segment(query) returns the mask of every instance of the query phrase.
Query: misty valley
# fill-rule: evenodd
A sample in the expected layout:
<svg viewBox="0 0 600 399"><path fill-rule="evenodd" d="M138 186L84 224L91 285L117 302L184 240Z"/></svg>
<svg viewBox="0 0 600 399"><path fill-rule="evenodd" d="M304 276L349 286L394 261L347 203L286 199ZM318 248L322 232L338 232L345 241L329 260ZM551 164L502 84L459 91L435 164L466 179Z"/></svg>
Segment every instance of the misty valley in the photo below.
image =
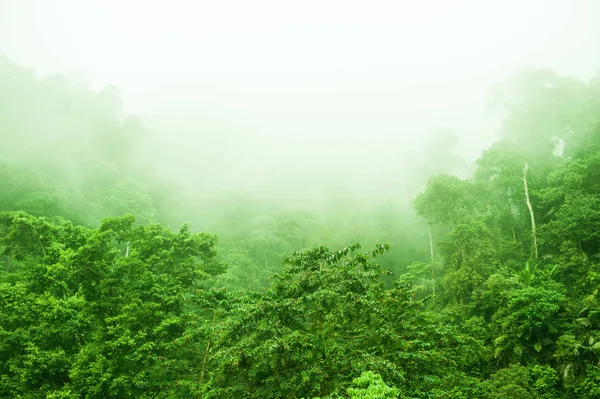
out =
<svg viewBox="0 0 600 399"><path fill-rule="evenodd" d="M116 86L95 89L83 80L64 74L44 75L0 55L0 398L148 398L318 398L600 399L600 75L586 80L541 68L521 67L485 94L486 107L497 119L497 136L471 160L459 151L461 136L442 125L418 148L373 137L371 146L344 151L344 138L310 142L300 132L286 144L273 144L282 137L246 135L217 123L187 135L157 134L142 117L129 113ZM342 163L335 154L349 156Z"/></svg>

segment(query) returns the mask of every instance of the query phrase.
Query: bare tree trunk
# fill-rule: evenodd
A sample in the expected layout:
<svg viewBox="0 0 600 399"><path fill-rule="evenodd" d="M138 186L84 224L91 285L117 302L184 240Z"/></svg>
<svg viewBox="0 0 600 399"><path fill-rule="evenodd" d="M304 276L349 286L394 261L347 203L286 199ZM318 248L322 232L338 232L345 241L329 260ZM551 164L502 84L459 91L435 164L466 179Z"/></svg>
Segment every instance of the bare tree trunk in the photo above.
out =
<svg viewBox="0 0 600 399"><path fill-rule="evenodd" d="M40 246L42 250L42 252L44 256L46 255L46 251L41 241L37 235L36 238L36 239Z"/></svg>
<svg viewBox="0 0 600 399"><path fill-rule="evenodd" d="M434 259L434 254L433 243L432 238L431 227L428 223L429 245L430 243L431 268L432 272L432 293L435 294L435 272L433 267Z"/></svg>
<svg viewBox="0 0 600 399"><path fill-rule="evenodd" d="M205 372L205 368L210 349L211 343L212 342L209 338L207 344L202 364L200 379L199 384L199 393L198 398L201 399L203 395L202 392L202 386ZM214 310L213 313L213 317L212 321L213 325L216 318L216 310Z"/></svg>
<svg viewBox="0 0 600 399"><path fill-rule="evenodd" d="M8 256L3 256L2 258L4 263L5 263L6 268L6 272L10 273L11 269L10 268L11 264L10 261L10 257Z"/></svg>
<svg viewBox="0 0 600 399"><path fill-rule="evenodd" d="M210 349L211 341L208 341L207 344L203 360L201 371L199 386L199 398L201 399L202 397L202 387L204 376L206 363L207 359Z"/></svg>
<svg viewBox="0 0 600 399"><path fill-rule="evenodd" d="M528 165L526 161L524 168L523 167L524 174L522 179L524 183L524 187L526 199L526 203L530 214L532 227L533 245L534 245L535 257L537 260L538 256L538 250L536 234L536 229L534 213L530 200L528 189L527 178Z"/></svg>
<svg viewBox="0 0 600 399"><path fill-rule="evenodd" d="M430 248L430 252L431 260L433 263L434 257L434 252L432 238L431 227L429 224L428 227L429 240Z"/></svg>
<svg viewBox="0 0 600 399"><path fill-rule="evenodd" d="M129 255L130 249L130 242L128 241L126 246L126 250L125 257L126 259Z"/></svg>
<svg viewBox="0 0 600 399"><path fill-rule="evenodd" d="M515 221L514 216L512 210L511 203L510 198L511 200L511 192L510 188L511 187L507 188L506 196L506 200L507 210L510 217L511 223L511 229L514 242L517 242L516 234L514 226L515 225Z"/></svg>

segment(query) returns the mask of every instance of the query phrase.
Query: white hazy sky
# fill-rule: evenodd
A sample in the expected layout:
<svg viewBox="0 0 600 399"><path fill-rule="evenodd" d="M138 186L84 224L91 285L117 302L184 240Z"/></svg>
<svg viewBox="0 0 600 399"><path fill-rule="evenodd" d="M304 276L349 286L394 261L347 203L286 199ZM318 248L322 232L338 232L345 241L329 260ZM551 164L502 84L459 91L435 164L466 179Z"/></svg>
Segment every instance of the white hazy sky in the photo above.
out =
<svg viewBox="0 0 600 399"><path fill-rule="evenodd" d="M365 158L383 168L437 127L449 126L459 133L465 151L479 151L493 139L489 122L484 117L484 89L509 77L516 69L525 66L550 67L560 73L589 78L600 66L600 0L439 0L386 1L318 0L289 1L173 0L0 0L0 50L17 63L35 68L40 73L79 71L89 74L96 88L110 83L121 89L127 109L146 117L155 128L169 134L173 154L198 145L206 135L235 132L243 148L229 155L232 163L236 158L247 174L249 162L260 166L259 158L292 165L314 158L346 168L351 162L366 170L356 159L368 148L371 155ZM267 142L280 157L247 150L263 148Z"/></svg>

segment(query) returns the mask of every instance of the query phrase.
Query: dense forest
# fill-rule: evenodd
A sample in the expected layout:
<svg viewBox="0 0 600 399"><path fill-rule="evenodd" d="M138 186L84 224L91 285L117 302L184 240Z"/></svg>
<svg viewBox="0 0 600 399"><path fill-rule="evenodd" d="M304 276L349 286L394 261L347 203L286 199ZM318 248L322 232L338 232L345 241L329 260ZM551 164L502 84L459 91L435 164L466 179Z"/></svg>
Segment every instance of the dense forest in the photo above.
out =
<svg viewBox="0 0 600 399"><path fill-rule="evenodd" d="M488 107L503 118L498 140L470 168L452 152L455 137L445 129L414 159L410 181L398 182L398 198L357 197L341 188L320 206L290 206L236 194L209 203L184 195L179 183L160 174L160 157L145 151L144 138L148 133L141 120L127 113L114 86L97 92L66 76L43 77L0 57L0 398L355 398L600 398L600 78L585 82L544 69L524 68L487 94Z"/></svg>

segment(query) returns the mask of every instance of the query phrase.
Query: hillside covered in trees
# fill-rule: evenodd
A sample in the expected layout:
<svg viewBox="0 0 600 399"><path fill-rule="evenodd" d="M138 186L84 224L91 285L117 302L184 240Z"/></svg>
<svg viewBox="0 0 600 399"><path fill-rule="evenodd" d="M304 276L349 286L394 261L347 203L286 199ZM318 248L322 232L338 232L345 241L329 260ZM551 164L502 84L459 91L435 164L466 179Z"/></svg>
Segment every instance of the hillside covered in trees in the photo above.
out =
<svg viewBox="0 0 600 399"><path fill-rule="evenodd" d="M455 175L462 163L452 153L452 134L445 133L419 156L411 182L398 182L398 199L370 197L368 201L342 189L319 207L286 206L235 194L210 203L184 196L178 182L159 175L160 158L145 151L146 127L122 108L116 88L94 91L65 76L40 77L4 58L0 62L0 397L13 398L517 398L599 398L600 389L600 78L585 82L542 69L522 69L488 96L489 106L504 117L498 140L482 153L466 179Z"/></svg>

